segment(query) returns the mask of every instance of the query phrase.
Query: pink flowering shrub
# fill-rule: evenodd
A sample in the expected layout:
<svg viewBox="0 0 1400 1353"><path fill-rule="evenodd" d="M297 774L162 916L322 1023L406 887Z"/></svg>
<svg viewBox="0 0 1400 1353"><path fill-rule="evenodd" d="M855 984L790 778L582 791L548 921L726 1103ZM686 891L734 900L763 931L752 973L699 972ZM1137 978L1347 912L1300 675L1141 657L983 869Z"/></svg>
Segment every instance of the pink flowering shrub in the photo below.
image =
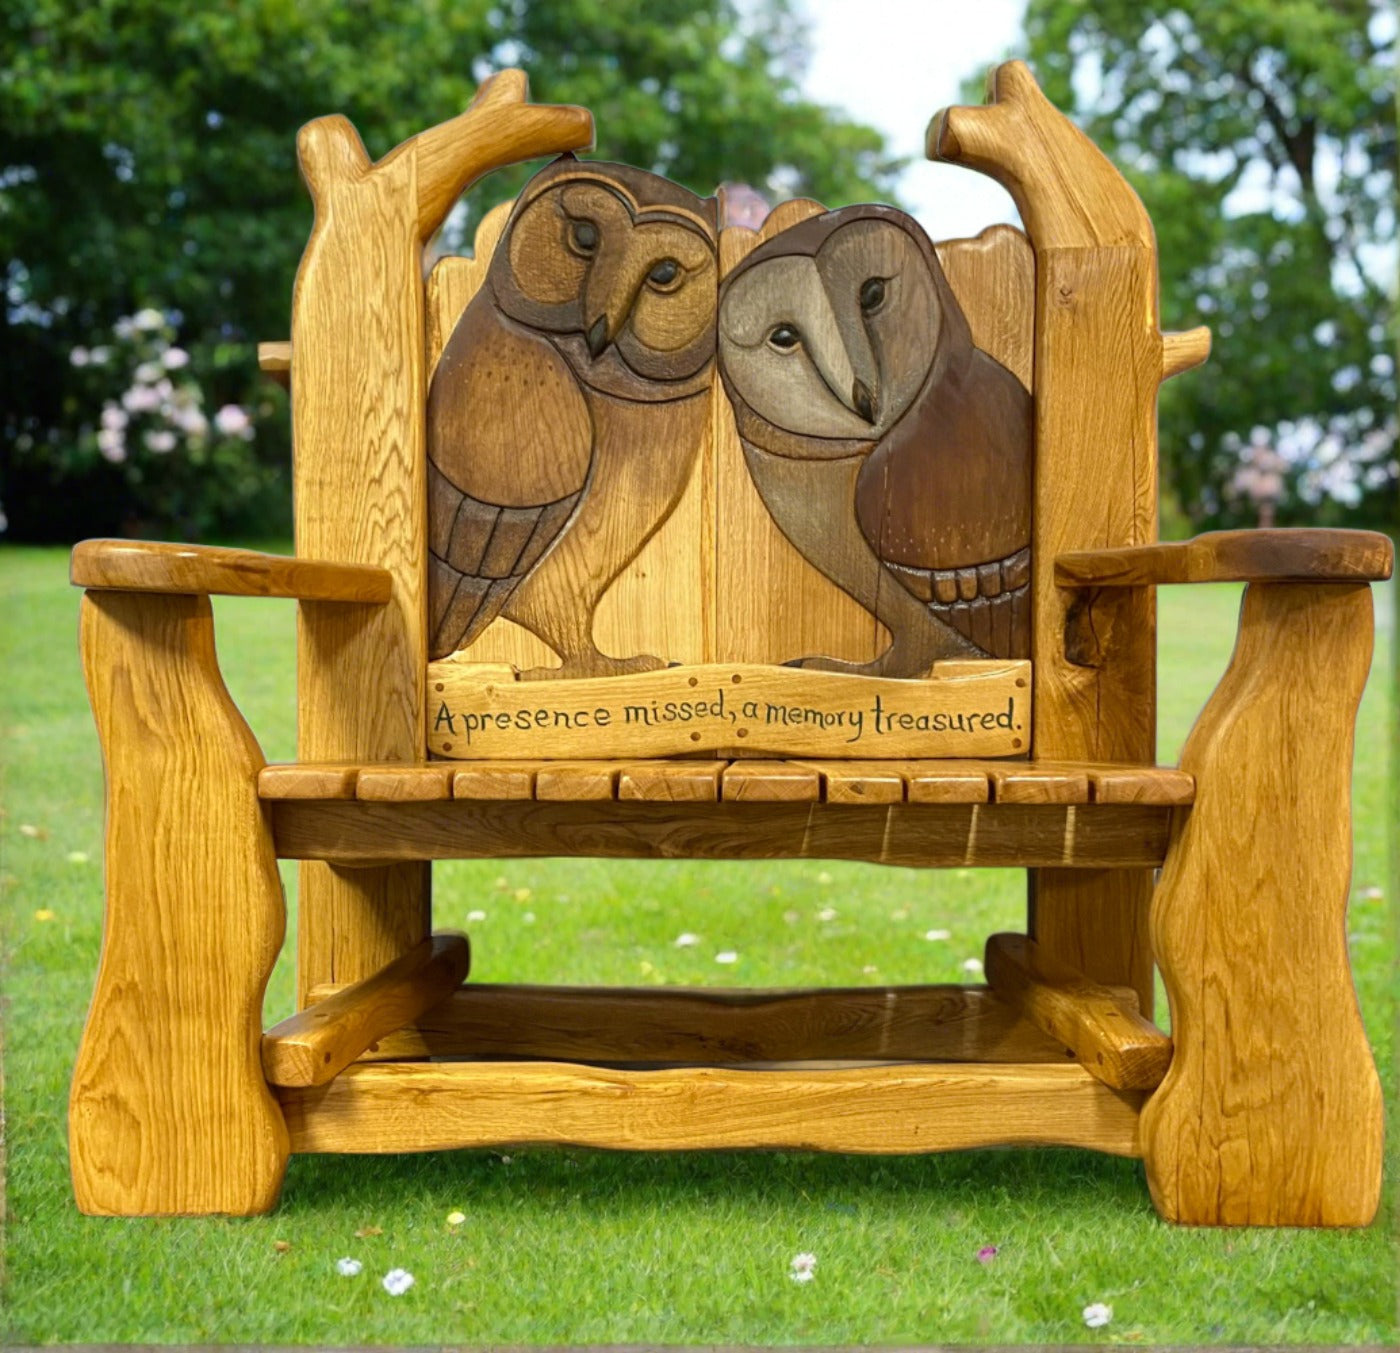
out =
<svg viewBox="0 0 1400 1353"><path fill-rule="evenodd" d="M71 349L68 362L82 373L80 386L88 395L92 417L83 420L79 450L85 456L118 467L131 499L127 525L137 531L197 537L220 524L220 506L256 493L266 473L253 452L255 416L248 408L230 402L210 410L192 355L177 343L175 325L163 311L148 306L115 322L108 342Z"/></svg>

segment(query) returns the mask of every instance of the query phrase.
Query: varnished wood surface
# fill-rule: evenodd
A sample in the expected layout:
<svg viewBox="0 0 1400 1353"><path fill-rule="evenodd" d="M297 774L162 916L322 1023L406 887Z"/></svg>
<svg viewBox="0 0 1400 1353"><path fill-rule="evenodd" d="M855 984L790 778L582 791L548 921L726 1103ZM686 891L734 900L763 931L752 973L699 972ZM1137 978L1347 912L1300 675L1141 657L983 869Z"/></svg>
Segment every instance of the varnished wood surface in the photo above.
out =
<svg viewBox="0 0 1400 1353"><path fill-rule="evenodd" d="M1055 562L1055 581L1061 587L1135 587L1168 584L1255 581L1345 582L1382 581L1392 576L1394 550L1391 540L1380 532L1321 528L1272 528L1210 532L1185 541L1118 549L1079 552L1058 556Z"/></svg>
<svg viewBox="0 0 1400 1353"><path fill-rule="evenodd" d="M105 907L101 961L70 1090L69 1152L76 1205L87 1214L127 1216L266 1212L276 1201L287 1157L287 1135L279 1109L264 1084L259 1055L264 990L284 936L285 910L268 823L254 788L263 757L217 672L210 602L204 597L92 592L82 599L81 652L106 772Z"/></svg>
<svg viewBox="0 0 1400 1353"><path fill-rule="evenodd" d="M271 800L344 800L422 802L447 800L610 799L680 802L746 801L851 804L1119 804L1178 805L1190 803L1194 793L1193 777L1177 768L1013 761L933 760L699 760L607 761L435 762L382 766L275 764L264 767L257 780L260 797Z"/></svg>
<svg viewBox="0 0 1400 1353"><path fill-rule="evenodd" d="M110 539L88 539L77 544L71 554L70 581L87 589L204 595L229 595L292 598L308 601L382 604L390 599L392 579L387 569L361 564L340 564L224 547Z"/></svg>
<svg viewBox="0 0 1400 1353"><path fill-rule="evenodd" d="M645 1150L763 1148L878 1153L903 1153L1015 1144L1064 1144L1125 1156L1139 1155L1136 1129L1143 1095L1112 1090L1075 1065L908 1065L825 1071L749 1071L712 1068L630 1071L548 1063L387 1063L350 1066L329 1086L279 1091L296 1152L396 1152L531 1143Z"/></svg>
<svg viewBox="0 0 1400 1353"><path fill-rule="evenodd" d="M599 600L592 637L605 654L663 653L685 664L727 660L778 662L798 654L825 653L856 662L870 660L890 642L884 627L807 563L776 527L752 483L725 398L713 399L713 419L689 482L673 512ZM1000 225L976 237L936 244L936 253L979 346L1029 385L1034 304L1034 258L1023 233ZM487 213L475 238L475 258L445 258L435 266L428 283L428 367L432 370L448 337L483 279L511 207L509 202ZM509 662L524 670L551 667L557 655L529 630L502 615L467 650L474 660ZM764 223L763 234L738 227L721 231L721 251L727 268L758 241L824 211L819 204L795 201L782 204ZM737 589L717 582L730 567L741 571L746 586Z"/></svg>
<svg viewBox="0 0 1400 1353"><path fill-rule="evenodd" d="M1159 329L1156 245L1150 219L1130 184L1083 132L1049 103L1022 62L1001 63L989 74L986 106L947 108L929 126L929 156L990 174L1012 193L1035 253L1035 487L1031 538L1039 565L1032 579L1035 719L1032 744L1036 757L1142 764L1155 760L1155 596L1147 591L1125 591L1096 598L1092 622L1079 618L1095 639L1092 663L1065 643L1066 622L1077 597L1056 586L1051 561L1069 552L1143 546L1155 540L1157 525L1156 407L1160 382L1206 355L1208 333L1165 339ZM1148 1013L1153 999L1152 957L1146 928L1151 876L1050 874L1030 878L1029 927L1042 947L1105 984L1132 984Z"/></svg>
<svg viewBox="0 0 1400 1353"><path fill-rule="evenodd" d="M911 1061L1064 1062L1069 1050L1024 1021L984 986L856 987L803 990L559 987L468 984L401 1032L383 1038L361 1060L381 1061L431 1057L492 1057L580 1062L738 1064L816 1059ZM313 1002L342 989L329 987L312 991Z"/></svg>
<svg viewBox="0 0 1400 1353"><path fill-rule="evenodd" d="M1106 1084L1121 1089L1155 1089L1165 1074L1171 1060L1171 1041L1139 1013L1135 993L1113 993L1042 950L1027 935L999 934L987 938L984 963L988 984L997 996L1052 1039L1071 1048L1081 1065Z"/></svg>
<svg viewBox="0 0 1400 1353"><path fill-rule="evenodd" d="M470 644L499 614L523 624L560 655L566 674L580 676L661 667L671 656L605 655L593 639L593 617L602 596L677 506L708 432L716 268L713 204L653 174L627 166L566 159L550 164L525 185L491 259L486 278L463 312L434 370L428 404L430 654L440 658Z"/></svg>
<svg viewBox="0 0 1400 1353"><path fill-rule="evenodd" d="M286 388L290 388L291 368L291 345L289 340L259 342L257 349L258 364L261 371Z"/></svg>
<svg viewBox="0 0 1400 1353"><path fill-rule="evenodd" d="M464 858L522 858L576 856L658 859L845 859L912 867L1064 867L1075 870L1158 866L1164 858L1171 809L1157 805L965 804L867 804L732 800L725 782L720 803L616 802L612 797L558 802L535 801L382 803L282 800L270 804L278 852L283 858L318 859L340 864L352 878L362 867L380 862Z"/></svg>
<svg viewBox="0 0 1400 1353"><path fill-rule="evenodd" d="M327 998L279 1023L264 1034L261 1046L262 1065L269 1084L311 1086L328 1082L380 1040L417 1020L450 995L466 978L470 963L470 946L465 936L454 932L437 932L370 978L341 988Z"/></svg>
<svg viewBox="0 0 1400 1353"><path fill-rule="evenodd" d="M298 555L377 565L393 574L392 600L379 610L303 605L298 620L298 754L307 761L417 761L426 745L420 682L427 653L426 332L422 249L463 189L484 173L510 163L591 145L592 118L584 109L530 104L524 74L507 70L487 79L463 114L411 138L372 164L356 131L343 116L317 118L298 133L298 161L316 211L292 295L291 362L295 530ZM297 955L299 992L326 980L352 981L369 976L425 936L429 925L428 872L418 863L346 876L314 862L300 872Z"/></svg>
<svg viewBox="0 0 1400 1353"><path fill-rule="evenodd" d="M869 757L1014 756L1025 752L1031 720L1029 663L989 660L934 665L927 679L901 680L755 664L710 664L617 676L524 682L502 665L445 661L428 664L425 685L429 752L451 759L634 758L739 750L754 754Z"/></svg>
<svg viewBox="0 0 1400 1353"><path fill-rule="evenodd" d="M889 207L853 206L805 220L764 240L727 274L717 316L719 367L758 493L786 537L808 561L891 631L891 645L862 670L893 677L917 676L932 660L961 655L1024 657L1029 645L1026 572L1015 589L1006 587L1001 562L1017 555L1029 563L1031 492L1031 401L1022 382L979 348L931 243L914 220ZM828 666L845 661L833 655L806 654L803 665Z"/></svg>
<svg viewBox="0 0 1400 1353"><path fill-rule="evenodd" d="M1351 869L1351 774L1355 715L1372 656L1372 600L1367 586L1253 583L1244 592L1238 643L1229 667L1187 741L1181 764L1197 778L1197 802L1177 819L1172 846L1152 908L1152 936L1171 1008L1175 1058L1143 1121L1148 1183L1158 1210L1168 1219L1194 1225L1363 1226L1373 1220L1380 1196L1383 1129L1381 1089L1355 998L1348 955L1346 909Z"/></svg>

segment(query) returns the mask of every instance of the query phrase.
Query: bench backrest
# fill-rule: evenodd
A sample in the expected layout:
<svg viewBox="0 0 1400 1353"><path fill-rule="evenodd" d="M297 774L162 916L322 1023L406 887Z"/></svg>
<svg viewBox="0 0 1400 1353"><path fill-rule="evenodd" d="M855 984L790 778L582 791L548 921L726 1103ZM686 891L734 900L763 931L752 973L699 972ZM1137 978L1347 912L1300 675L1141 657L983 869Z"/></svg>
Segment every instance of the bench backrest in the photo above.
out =
<svg viewBox="0 0 1400 1353"><path fill-rule="evenodd" d="M686 664L780 664L811 656L863 665L885 653L910 604L941 617L945 648L909 643L881 676L918 677L936 663L1031 657L1032 725L1013 740L952 746L951 753L1142 761L1153 757L1155 640L1151 592L1126 590L1077 613L1052 581L1053 558L1065 551L1147 543L1156 537L1156 387L1204 355L1199 338L1165 342L1157 327L1156 245L1142 205L1111 164L1047 102L1019 63L994 71L988 107L948 109L930 128L930 155L987 172L1009 187L1025 224L930 248L887 209L784 204L757 231L719 224L715 205L622 168L563 160L482 222L473 259L443 259L423 283L422 247L464 184L494 164L586 144L579 112L523 104L523 79L499 76L464 115L371 165L348 122L326 118L305 128L299 150L318 214L296 287L292 362L298 554L385 565L396 574L396 601L374 622L302 608L300 755L317 759L416 760L424 753L490 755L431 725L448 680L506 680L480 664L551 665L561 627L585 625L602 654ZM673 253L699 278L706 230L716 257L708 300L666 308L670 269L642 280L650 316L622 337L606 301L579 320L575 268L609 239L552 240L561 216L599 224L575 203L592 195L630 212L629 230L672 231ZM812 352L803 387L778 320L818 305L818 274L857 294L871 278L887 282L865 299L887 318L826 314L831 332L800 335ZM965 433L969 407L1000 449L971 457L978 474L943 476L907 448ZM1018 503L1014 472L988 494L986 466L1016 466L1018 420L1031 425L1030 477ZM638 451L581 521L604 443ZM951 501L955 536L910 552L908 532ZM537 455L540 427L558 428L559 462ZM921 425L916 404L941 373L950 375ZM988 604L1017 584L1028 571L1021 609ZM470 358L514 345L519 355L490 368ZM889 354L932 350L913 376ZM565 674L635 681L586 662ZM916 741L858 755L929 754ZM899 310L900 286L936 304ZM720 351L717 374L699 335L707 326ZM465 480L454 447L483 472ZM852 460L864 423L878 432ZM883 462L853 487L851 469ZM938 314L934 331L909 316Z"/></svg>

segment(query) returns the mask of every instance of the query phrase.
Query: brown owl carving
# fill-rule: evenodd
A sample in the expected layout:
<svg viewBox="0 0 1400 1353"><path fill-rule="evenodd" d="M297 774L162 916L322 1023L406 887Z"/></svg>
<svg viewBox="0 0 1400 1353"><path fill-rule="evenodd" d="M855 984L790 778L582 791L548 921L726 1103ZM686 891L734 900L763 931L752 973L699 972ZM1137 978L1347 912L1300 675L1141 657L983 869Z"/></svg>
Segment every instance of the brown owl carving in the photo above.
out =
<svg viewBox="0 0 1400 1353"><path fill-rule="evenodd" d="M781 530L813 565L875 615L892 632L891 646L873 663L858 665L821 657L804 658L802 666L902 677L919 676L941 657L1028 656L1032 425L1031 396L1016 377L972 343L969 327L926 235L908 215L884 206L858 206L821 214L778 233L753 251L722 284L718 316L718 360L754 484Z"/></svg>
<svg viewBox="0 0 1400 1353"><path fill-rule="evenodd" d="M669 515L683 492L709 418L716 294L715 205L655 175L624 166L562 158L528 182L511 214L486 275L449 339L432 381L428 402L430 655L443 657L469 644L498 615L527 627L560 655L563 667L525 671L524 677L593 676L650 670L666 665L662 656L605 656L592 640L592 616L604 592Z"/></svg>

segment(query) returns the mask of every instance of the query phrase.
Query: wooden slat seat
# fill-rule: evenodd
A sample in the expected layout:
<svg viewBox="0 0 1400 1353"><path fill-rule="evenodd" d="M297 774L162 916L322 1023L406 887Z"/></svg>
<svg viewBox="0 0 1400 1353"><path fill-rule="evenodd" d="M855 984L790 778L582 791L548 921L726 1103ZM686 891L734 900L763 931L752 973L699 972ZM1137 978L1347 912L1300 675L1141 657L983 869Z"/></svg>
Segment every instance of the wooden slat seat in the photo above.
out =
<svg viewBox="0 0 1400 1353"><path fill-rule="evenodd" d="M387 765L271 764L261 771L257 789L262 800L358 800L372 802L428 802L448 800L574 802L592 801L870 804L1050 804L1071 806L1095 804L1187 805L1193 801L1195 786L1192 775L1172 767L1013 761L674 761L444 762Z"/></svg>

